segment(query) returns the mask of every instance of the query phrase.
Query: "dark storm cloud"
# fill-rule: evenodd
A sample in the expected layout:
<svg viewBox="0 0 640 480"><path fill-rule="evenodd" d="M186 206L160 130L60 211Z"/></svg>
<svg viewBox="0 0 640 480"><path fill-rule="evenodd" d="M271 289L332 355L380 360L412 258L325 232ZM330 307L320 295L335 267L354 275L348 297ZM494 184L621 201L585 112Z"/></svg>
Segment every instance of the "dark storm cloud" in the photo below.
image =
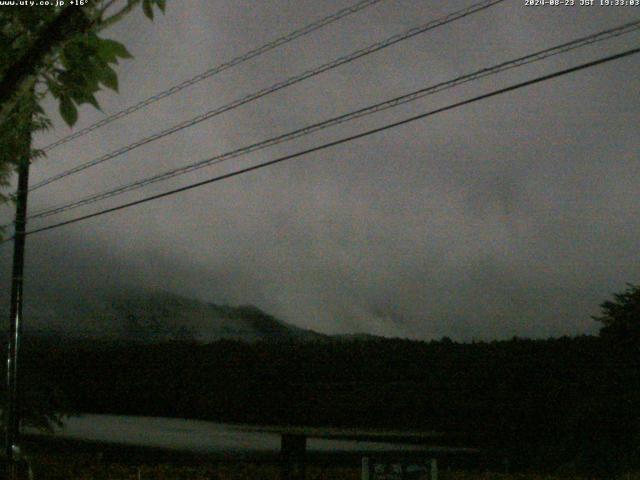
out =
<svg viewBox="0 0 640 480"><path fill-rule="evenodd" d="M553 335L596 331L590 317L604 298L639 276L636 242L640 227L633 205L640 193L637 58L631 58L479 103L283 165L29 239L28 289L58 292L60 298L105 288L145 285L221 303L253 303L293 323L325 332L366 332L422 338L449 336L462 339ZM60 203L215 154L421 87L628 21L630 10L597 7L527 8L520 0L508 2L340 68L135 151L122 158L33 194L33 209ZM122 95L102 94L105 111L112 112L347 4L343 1L176 1L165 17L152 24L135 15L113 29L112 37L122 39L137 58L120 67ZM33 182L350 51L471 3L387 0L380 5L205 82L61 148L34 167ZM383 114L170 182L175 186L303 148L637 44L636 34L449 91ZM37 141L42 145L68 131L58 120L56 131ZM103 114L87 109L80 112L83 125L100 118ZM154 185L147 192L165 191L168 185ZM1 257L8 273L7 248ZM139 197L134 193L112 202Z"/></svg>

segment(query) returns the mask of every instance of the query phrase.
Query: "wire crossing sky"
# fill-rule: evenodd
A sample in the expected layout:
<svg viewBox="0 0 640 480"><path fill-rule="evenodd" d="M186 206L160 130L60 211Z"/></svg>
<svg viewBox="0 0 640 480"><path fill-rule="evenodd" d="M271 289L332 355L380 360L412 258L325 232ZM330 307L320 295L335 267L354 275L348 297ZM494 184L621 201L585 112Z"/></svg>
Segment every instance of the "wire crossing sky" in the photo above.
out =
<svg viewBox="0 0 640 480"><path fill-rule="evenodd" d="M150 143L205 121L293 85L364 57L387 48L396 44L486 9L503 2L504 0L484 0L435 20L430 21L420 26L411 28L402 33L394 35L382 41L375 43L304 72L247 95L223 106L214 109L139 140L133 143L36 183L29 189L32 191L115 158Z"/></svg>
<svg viewBox="0 0 640 480"><path fill-rule="evenodd" d="M41 150L48 152L56 147L83 136L108 124L131 114L156 102L173 95L193 85L274 49L312 33L317 30L339 20L376 4L384 0L363 0L349 7L340 10L321 19L254 49L203 72L170 88L155 94L137 103L110 115L95 123L45 146Z"/></svg>
<svg viewBox="0 0 640 480"><path fill-rule="evenodd" d="M450 110L538 83L548 81L572 73L640 53L640 48L636 48L553 73L474 97L467 100L434 110L358 134L327 143L304 151L282 157L230 173L218 176L177 189L111 208L26 232L26 236L50 230L135 206L220 181L296 158L359 139L394 128Z"/></svg>
<svg viewBox="0 0 640 480"><path fill-rule="evenodd" d="M478 70L474 72L394 98L308 126L238 149L137 181L60 206L34 213L27 218L34 219L47 217L83 206L91 204L165 180L225 161L315 132L336 125L408 103L459 85L561 54L637 31L640 26L640 19L625 24L521 57Z"/></svg>

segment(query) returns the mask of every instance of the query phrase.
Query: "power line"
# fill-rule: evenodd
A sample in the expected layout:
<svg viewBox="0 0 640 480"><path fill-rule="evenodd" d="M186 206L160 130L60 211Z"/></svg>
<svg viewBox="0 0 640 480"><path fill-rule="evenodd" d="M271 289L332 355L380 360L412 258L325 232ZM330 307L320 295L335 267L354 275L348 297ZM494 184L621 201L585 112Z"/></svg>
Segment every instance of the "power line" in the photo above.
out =
<svg viewBox="0 0 640 480"><path fill-rule="evenodd" d="M623 52L605 57L573 67L538 77L446 106L363 132L330 142L292 154L281 157L233 172L221 175L162 193L154 195L89 214L33 230L25 234L30 235L50 230L135 206L223 180L289 160L349 142L400 126L482 100L566 75L575 72L640 53L640 48L634 48Z"/></svg>
<svg viewBox="0 0 640 480"><path fill-rule="evenodd" d="M204 113L137 141L131 144L36 183L30 190L33 191L51 183L107 161L147 144L200 123L204 121L305 80L353 61L438 27L455 21L500 3L506 0L485 0L437 19L375 43L366 47L304 72L245 96L230 103Z"/></svg>
<svg viewBox="0 0 640 480"><path fill-rule="evenodd" d="M103 119L79 131L64 137L46 146L42 149L45 153L70 141L81 137L114 121L127 116L145 107L215 75L263 54L298 38L303 37L323 27L384 0L363 0L349 7L340 10L319 20L263 45L207 70L166 90L160 92L127 108L110 115Z"/></svg>
<svg viewBox="0 0 640 480"><path fill-rule="evenodd" d="M413 28L361 49L305 72L248 95L223 106L209 111L157 133L139 140L129 145L48 178L34 185L30 190L35 190L56 181L117 157L149 143L192 126L270 94L292 85L393 45L440 26L454 21L490 7L505 0L485 0L418 27Z"/></svg>
<svg viewBox="0 0 640 480"><path fill-rule="evenodd" d="M625 24L511 60L489 67L397 97L372 105L262 141L203 160L130 183L59 206L36 212L27 218L31 219L44 218L122 194L162 181L235 158L337 125L420 99L427 96L488 76L535 62L582 47L614 38L638 30L640 26L640 19Z"/></svg>

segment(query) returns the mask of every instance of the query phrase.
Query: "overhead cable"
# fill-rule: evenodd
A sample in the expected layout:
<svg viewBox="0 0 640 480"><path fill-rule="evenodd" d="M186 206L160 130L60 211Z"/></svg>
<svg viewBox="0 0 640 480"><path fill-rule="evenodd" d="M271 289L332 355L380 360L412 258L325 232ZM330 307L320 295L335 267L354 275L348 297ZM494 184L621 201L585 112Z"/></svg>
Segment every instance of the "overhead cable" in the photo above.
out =
<svg viewBox="0 0 640 480"><path fill-rule="evenodd" d="M85 170L112 159L167 136L198 124L204 121L278 91L373 53L441 26L455 21L500 3L506 0L484 0L435 20L380 41L324 64L252 93L223 106L214 109L182 122L106 154L38 182L30 188L31 192L54 182Z"/></svg>
<svg viewBox="0 0 640 480"><path fill-rule="evenodd" d="M283 36L252 50L244 53L228 61L211 68L170 88L155 94L137 103L110 115L91 125L64 137L42 148L43 152L47 152L59 146L81 137L108 124L125 117L145 107L185 89L193 85L274 49L313 32L334 22L382 1L384 0L363 0L349 7L345 8Z"/></svg>
<svg viewBox="0 0 640 480"><path fill-rule="evenodd" d="M553 79L572 73L640 53L640 48L634 48L573 67L565 69L483 94L395 122L336 140L321 145L232 172L217 176L165 192L153 195L137 200L57 223L28 231L27 236L58 228L107 214L180 193L224 180L323 150L394 128L472 103Z"/></svg>
<svg viewBox="0 0 640 480"><path fill-rule="evenodd" d="M549 48L488 67L430 86L317 123L246 146L136 181L62 205L45 209L32 214L27 218L36 219L51 216L142 188L142 187L188 173L279 144L337 125L417 100L454 87L508 70L535 62L573 50L624 35L640 29L640 19L625 24Z"/></svg>

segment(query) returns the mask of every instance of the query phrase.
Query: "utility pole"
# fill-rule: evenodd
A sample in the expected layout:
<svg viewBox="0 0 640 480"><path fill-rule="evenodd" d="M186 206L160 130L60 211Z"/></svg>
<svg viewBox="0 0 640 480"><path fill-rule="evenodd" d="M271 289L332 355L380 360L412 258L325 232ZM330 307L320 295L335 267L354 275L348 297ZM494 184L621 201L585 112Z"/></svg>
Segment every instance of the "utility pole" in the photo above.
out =
<svg viewBox="0 0 640 480"><path fill-rule="evenodd" d="M26 221L29 175L31 136L30 127L31 119L29 118L27 129L24 136L25 140L24 148L19 152L18 165L18 182L16 198L14 245L10 309L10 323L8 343L7 361L5 423L6 434L5 441L6 455L11 474L10 479L14 480L18 479L18 465L20 426L20 398L18 361L22 327L23 287L23 274L24 270Z"/></svg>

